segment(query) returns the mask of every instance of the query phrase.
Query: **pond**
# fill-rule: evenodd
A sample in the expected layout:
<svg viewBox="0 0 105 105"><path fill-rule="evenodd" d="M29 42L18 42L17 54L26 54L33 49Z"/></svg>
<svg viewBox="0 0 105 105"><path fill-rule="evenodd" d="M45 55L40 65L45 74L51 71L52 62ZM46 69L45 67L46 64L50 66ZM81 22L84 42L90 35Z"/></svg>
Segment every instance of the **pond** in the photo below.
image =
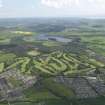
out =
<svg viewBox="0 0 105 105"><path fill-rule="evenodd" d="M40 34L42 35L39 35L35 38L38 40L48 40L51 41L49 40L53 41L64 42L66 43L71 42L74 40L72 38L70 39L59 36L55 36Z"/></svg>

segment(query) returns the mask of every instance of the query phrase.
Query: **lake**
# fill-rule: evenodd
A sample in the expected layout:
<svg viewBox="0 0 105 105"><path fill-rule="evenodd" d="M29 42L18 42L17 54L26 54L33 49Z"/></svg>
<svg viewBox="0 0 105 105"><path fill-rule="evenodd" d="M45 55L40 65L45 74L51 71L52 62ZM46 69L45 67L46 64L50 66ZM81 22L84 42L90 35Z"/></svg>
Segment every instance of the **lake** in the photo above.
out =
<svg viewBox="0 0 105 105"><path fill-rule="evenodd" d="M54 36L42 34L35 37L37 40L48 40L61 42L68 43L68 42L72 42L74 40L72 38L70 39L59 36Z"/></svg>

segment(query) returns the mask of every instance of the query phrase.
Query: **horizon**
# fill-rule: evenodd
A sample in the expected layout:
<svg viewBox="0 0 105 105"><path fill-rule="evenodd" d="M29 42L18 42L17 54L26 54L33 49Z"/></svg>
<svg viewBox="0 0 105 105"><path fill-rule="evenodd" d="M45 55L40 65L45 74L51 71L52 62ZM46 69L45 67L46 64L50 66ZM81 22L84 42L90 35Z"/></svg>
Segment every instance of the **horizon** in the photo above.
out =
<svg viewBox="0 0 105 105"><path fill-rule="evenodd" d="M105 19L105 17L90 17L92 16L88 17L81 17L83 16L79 17L78 16L76 17L0 17L0 19Z"/></svg>

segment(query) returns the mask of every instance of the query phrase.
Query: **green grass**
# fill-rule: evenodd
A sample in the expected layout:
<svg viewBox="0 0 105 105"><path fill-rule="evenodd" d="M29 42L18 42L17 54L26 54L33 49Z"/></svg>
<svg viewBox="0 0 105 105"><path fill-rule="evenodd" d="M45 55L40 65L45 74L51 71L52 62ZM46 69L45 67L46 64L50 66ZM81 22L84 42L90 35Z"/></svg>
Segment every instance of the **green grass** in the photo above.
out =
<svg viewBox="0 0 105 105"><path fill-rule="evenodd" d="M53 41L44 41L43 44L44 46L49 47L53 47L62 45L62 43Z"/></svg>
<svg viewBox="0 0 105 105"><path fill-rule="evenodd" d="M1 74L4 70L5 63L4 65L4 63L0 63L0 72Z"/></svg>
<svg viewBox="0 0 105 105"><path fill-rule="evenodd" d="M7 81L10 83L11 83L12 86L16 88L21 86L23 83L21 80L17 80L17 79L13 77L9 77Z"/></svg>
<svg viewBox="0 0 105 105"><path fill-rule="evenodd" d="M75 104L73 105L104 105L105 103L105 98L103 97L99 97L97 98L93 98L87 99L75 100Z"/></svg>
<svg viewBox="0 0 105 105"><path fill-rule="evenodd" d="M30 50L32 51L28 51L27 54L27 55L32 56L36 56L40 55L40 52L36 50Z"/></svg>
<svg viewBox="0 0 105 105"><path fill-rule="evenodd" d="M69 88L62 84L57 83L52 80L52 78L48 78L50 79L46 79L42 81L42 83L46 89L50 90L49 91L57 96L62 99L66 100L70 100L75 97L75 94L73 90Z"/></svg>
<svg viewBox="0 0 105 105"><path fill-rule="evenodd" d="M88 44L87 45L87 46L98 54L100 54L104 56L105 56L105 36L99 36L101 35L97 36L93 36L87 37L82 37L82 41Z"/></svg>
<svg viewBox="0 0 105 105"><path fill-rule="evenodd" d="M79 73L80 75L83 71L83 75L86 72L91 71L89 70L94 69L98 67L104 67L105 64L96 60L97 59L92 59L88 57L86 56L88 55L82 55L78 56L78 58L70 53L55 52L45 55L43 54L39 57L38 55L37 58L29 57L31 56L26 57L14 58L14 56L12 57L8 55L10 57L5 59L7 60L4 63L5 66L8 62L8 66L3 69L15 69L14 68L18 70L20 70L21 73L26 74L33 74L31 73L37 72L39 75L40 73L44 75L44 74L55 75L60 73L64 73L65 75L68 74L66 75L77 73L75 74ZM1 63L2 63L5 58L5 56L0 57L3 59ZM2 69L1 69L2 72L4 70ZM9 63L12 62L14 63Z"/></svg>
<svg viewBox="0 0 105 105"><path fill-rule="evenodd" d="M52 99L41 101L37 102L39 101L33 102L13 102L15 103L10 102L10 105L37 105L41 104L50 105L104 105L105 103L105 98L101 97L97 97L99 98L93 98L80 100L76 100L76 99L69 101L71 102L64 101L66 100L56 99ZM6 102L4 103L0 103L0 105L8 105L8 103Z"/></svg>
<svg viewBox="0 0 105 105"><path fill-rule="evenodd" d="M24 91L25 97L24 101L25 100L34 101L40 101L43 100L41 101L45 100L56 99L58 98L55 96L47 90L46 89L38 90L40 91L36 90L33 86L32 88L30 88Z"/></svg>

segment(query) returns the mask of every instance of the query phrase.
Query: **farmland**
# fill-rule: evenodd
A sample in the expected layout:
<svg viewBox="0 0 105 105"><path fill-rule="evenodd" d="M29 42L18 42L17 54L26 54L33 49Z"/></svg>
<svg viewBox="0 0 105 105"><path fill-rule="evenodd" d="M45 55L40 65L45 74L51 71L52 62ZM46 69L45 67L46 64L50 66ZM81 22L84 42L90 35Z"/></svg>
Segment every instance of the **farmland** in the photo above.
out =
<svg viewBox="0 0 105 105"><path fill-rule="evenodd" d="M7 105L8 101L12 105L33 105L33 103L37 105L41 104L50 105L81 105L81 103L85 105L99 105L103 105L105 98L105 56L105 20L91 19L68 19L64 18L58 19L25 19L28 21L24 23L24 19L20 19L21 21L13 19L5 20L4 18L0 23L0 97L1 105ZM9 21L6 24L5 21Z"/></svg>

